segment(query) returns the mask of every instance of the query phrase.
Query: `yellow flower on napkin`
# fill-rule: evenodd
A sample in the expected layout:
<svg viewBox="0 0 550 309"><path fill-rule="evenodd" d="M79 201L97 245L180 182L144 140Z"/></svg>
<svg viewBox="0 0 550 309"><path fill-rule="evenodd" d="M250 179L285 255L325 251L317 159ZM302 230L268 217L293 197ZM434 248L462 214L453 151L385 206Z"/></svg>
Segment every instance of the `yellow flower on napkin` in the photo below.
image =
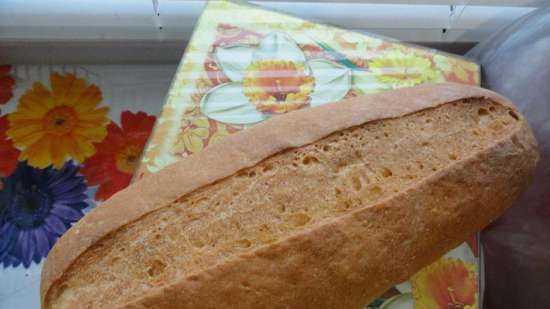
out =
<svg viewBox="0 0 550 309"><path fill-rule="evenodd" d="M406 53L398 50L393 50L383 54L380 56L368 61L368 66L371 72L375 74L376 78L381 82L392 85L393 88L407 87L417 85L426 82L434 81L438 78L438 74L432 67L432 63L429 59L422 57L410 52Z"/></svg>
<svg viewBox="0 0 550 309"><path fill-rule="evenodd" d="M465 262L461 260L452 258L453 259L441 259L425 268L413 276L411 280L415 309L477 309L477 284L474 263Z"/></svg>
<svg viewBox="0 0 550 309"><path fill-rule="evenodd" d="M173 150L177 153L182 153L186 151L192 153L196 153L204 148L204 141L209 135L209 131L210 123L206 117L199 117L189 120L183 120L184 124L182 126L182 130L179 135L178 139L174 146Z"/></svg>

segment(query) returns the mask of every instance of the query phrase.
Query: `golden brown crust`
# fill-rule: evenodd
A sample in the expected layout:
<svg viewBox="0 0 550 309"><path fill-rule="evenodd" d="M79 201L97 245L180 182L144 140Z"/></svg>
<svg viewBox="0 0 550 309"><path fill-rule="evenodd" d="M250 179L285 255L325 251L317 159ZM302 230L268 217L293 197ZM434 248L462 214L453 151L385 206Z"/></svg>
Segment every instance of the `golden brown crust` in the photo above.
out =
<svg viewBox="0 0 550 309"><path fill-rule="evenodd" d="M528 130L524 128L509 139L501 141L489 149L433 175L419 185L376 205L360 209L330 222L315 226L279 243L273 244L181 279L178 283L153 291L132 303L116 309L232 308L236 309L263 308L325 308L329 309L350 308L359 308L394 284L407 279L410 274L431 262L458 244L475 230L482 228L508 207L526 185L537 157L536 147Z"/></svg>
<svg viewBox="0 0 550 309"><path fill-rule="evenodd" d="M41 289L43 303L52 284L61 278L74 261L100 239L157 208L162 207L189 192L251 166L284 149L305 145L337 131L378 119L393 118L461 99L477 97L487 97L496 102L511 106L507 100L489 91L478 88L453 84L423 85L422 86L352 99L314 109L294 112L265 122L209 147L199 155L192 156L134 184L117 194L93 211L66 233L53 248L44 266ZM366 278L356 278L360 261L376 259L378 255L356 259L344 256L346 263L335 266L350 268L346 273L354 278L342 278L328 266L323 272L323 265L314 263L317 254L330 254L331 246L324 247L325 240L339 242L327 236L342 237L348 233L359 241L362 236L353 227L364 222L356 217L366 214L399 221L404 212L393 214L391 210L404 207L389 206L414 197L422 200L421 187L430 190L434 189L429 183L438 177L448 178L457 173L464 176L468 168L458 169L458 165L483 164L483 160L473 158L456 163L452 169L437 174L405 194L397 195L381 205L361 209L335 221L299 234L292 238L256 251L184 279L173 287L155 291L129 308L140 308L140 303L146 307L156 304L171 308L163 299L176 300L181 304L194 305L193 295L203 301L207 298L215 299L211 291L221 290L228 301L248 290L239 283L257 277L253 287L260 286L265 293L284 293L282 287L302 278L319 272L319 276L334 274L334 279L322 281L332 286L315 286L319 294L330 289L341 307L343 294L350 304L357 304L357 297L366 295L349 284L355 281L360 283ZM536 146L528 128L524 127L509 138L495 144L494 148L478 154L478 158L503 148L502 153L523 153L524 159L510 160L511 166L519 171L514 179L500 179L503 184L514 185L512 192L522 187L525 177L520 174L530 172L536 155ZM500 204L487 200L489 195L479 193L473 204L482 206L479 201L486 201L489 205L486 218L472 218L461 227L447 231L442 228L436 236L429 232L425 237L450 237L461 234L463 228L479 228L500 211ZM303 289L303 299L294 299L292 295L286 295L280 303L283 308L294 301L296 308L306 308L306 303L315 304L317 294L308 291L311 287L301 286L295 288ZM384 233L388 241L399 249L399 240L406 235L424 235L415 227L395 225L399 233ZM390 280L399 279L400 269L404 267L415 267L434 258L434 254L413 261L419 265L409 265L412 261L397 260L402 264L396 264L393 272L397 275L383 274ZM507 170L486 179L470 169L470 173L485 181L514 174ZM281 296L276 294L269 297L261 292L262 297L248 298L259 302ZM436 226L442 224L428 215L427 222ZM198 281L211 280L209 291ZM358 271L372 277L383 270L374 268L375 273ZM337 306L325 298L323 305L330 308ZM179 296L169 292L174 289L187 292ZM370 282L371 286L386 287L383 282ZM235 303L218 302L215 307L224 304L236 307ZM281 273L279 277L273 275L287 269L293 273ZM447 247L427 250L438 253ZM509 197L503 197L502 204L507 206ZM281 261L277 265L269 263L274 260ZM311 281L318 285L322 283L318 279ZM497 170L505 167L489 166ZM334 284L343 286L335 290ZM299 251L296 246L297 242L301 247ZM321 121L330 118L330 122ZM252 293L259 293L255 288ZM239 303L247 303L241 299Z"/></svg>

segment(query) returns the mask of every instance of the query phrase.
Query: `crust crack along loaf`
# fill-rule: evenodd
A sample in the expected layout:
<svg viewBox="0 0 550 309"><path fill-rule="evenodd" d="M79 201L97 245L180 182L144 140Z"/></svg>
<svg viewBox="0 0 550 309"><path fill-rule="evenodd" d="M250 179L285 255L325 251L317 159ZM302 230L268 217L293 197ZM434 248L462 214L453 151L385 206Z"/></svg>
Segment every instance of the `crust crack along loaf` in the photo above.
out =
<svg viewBox="0 0 550 309"><path fill-rule="evenodd" d="M527 184L538 159L536 142L525 120L507 99L487 90L452 84L438 84L417 87L350 99L316 108L298 111L274 118L226 139L128 187L91 212L60 239L49 255L43 270L41 287L42 309L103 308L161 308L165 309L210 308L254 309L259 308L359 308L396 283L404 280L492 221L513 202Z"/></svg>

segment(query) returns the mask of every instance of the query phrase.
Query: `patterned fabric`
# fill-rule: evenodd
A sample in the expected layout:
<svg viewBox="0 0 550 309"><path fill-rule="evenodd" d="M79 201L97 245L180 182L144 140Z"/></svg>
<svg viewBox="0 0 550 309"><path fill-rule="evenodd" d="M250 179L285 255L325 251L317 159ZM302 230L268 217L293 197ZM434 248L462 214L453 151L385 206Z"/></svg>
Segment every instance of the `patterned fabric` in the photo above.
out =
<svg viewBox="0 0 550 309"><path fill-rule="evenodd" d="M5 267L30 266L31 262L40 263L62 233L84 215L83 210L94 206L94 200L87 197L88 187L99 186L94 196L97 201L104 200L128 185L157 117L141 112L122 111L120 125L107 117L109 107L104 104L100 87L72 73L61 73L53 71L49 75L49 87L40 81L33 81L30 87L21 89L23 94L13 101L16 110L0 117L0 151L3 155L0 164L1 187L0 192L0 262ZM15 80L11 75L11 65L1 65L3 79ZM7 81L3 86L2 93L12 92L17 85Z"/></svg>
<svg viewBox="0 0 550 309"><path fill-rule="evenodd" d="M39 308L38 289L40 268L49 251L61 235L93 208L129 184L154 125L161 103L173 74L173 68L161 66L73 66L52 66L0 65L0 308Z"/></svg>

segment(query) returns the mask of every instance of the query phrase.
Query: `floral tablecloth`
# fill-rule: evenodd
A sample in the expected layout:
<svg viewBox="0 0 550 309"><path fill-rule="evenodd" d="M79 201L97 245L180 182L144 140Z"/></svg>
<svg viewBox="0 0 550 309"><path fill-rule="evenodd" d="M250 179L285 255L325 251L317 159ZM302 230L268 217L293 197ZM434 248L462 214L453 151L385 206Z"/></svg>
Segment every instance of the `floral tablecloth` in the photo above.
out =
<svg viewBox="0 0 550 309"><path fill-rule="evenodd" d="M176 66L115 66L58 66L0 65L0 309L29 309L40 308L38 291L41 266L45 257L58 238L74 223L102 201L129 184L140 157L154 124Z"/></svg>

